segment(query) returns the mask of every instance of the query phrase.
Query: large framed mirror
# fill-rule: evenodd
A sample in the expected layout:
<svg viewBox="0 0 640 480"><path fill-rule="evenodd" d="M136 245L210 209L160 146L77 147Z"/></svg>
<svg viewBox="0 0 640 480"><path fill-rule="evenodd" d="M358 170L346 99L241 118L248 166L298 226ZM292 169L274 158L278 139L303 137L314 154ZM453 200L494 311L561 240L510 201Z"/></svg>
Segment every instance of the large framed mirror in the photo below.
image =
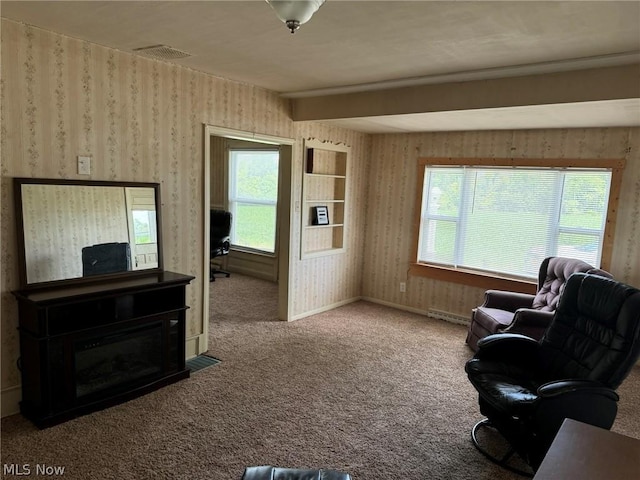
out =
<svg viewBox="0 0 640 480"><path fill-rule="evenodd" d="M29 289L62 284L93 282L116 277L125 277L161 271L163 267L159 183L91 181L28 178L14 178L14 189L18 240L21 288Z"/></svg>

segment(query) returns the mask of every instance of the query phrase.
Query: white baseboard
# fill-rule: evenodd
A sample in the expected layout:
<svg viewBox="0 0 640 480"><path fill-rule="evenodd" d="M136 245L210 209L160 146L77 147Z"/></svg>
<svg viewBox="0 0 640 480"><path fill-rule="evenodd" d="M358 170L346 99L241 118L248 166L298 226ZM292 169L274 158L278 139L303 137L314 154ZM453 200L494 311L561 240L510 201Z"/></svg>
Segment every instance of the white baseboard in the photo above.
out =
<svg viewBox="0 0 640 480"><path fill-rule="evenodd" d="M251 277L272 282L277 282L277 278L274 278L274 273L270 272L265 272L255 269L250 268L246 268L236 265L231 266L228 270L233 276L233 273L237 273ZM215 277L220 278L224 279L224 277Z"/></svg>
<svg viewBox="0 0 640 480"><path fill-rule="evenodd" d="M407 311L425 316L428 314L424 310L404 305L386 301L370 297L361 297L362 300L386 306L400 310Z"/></svg>
<svg viewBox="0 0 640 480"><path fill-rule="evenodd" d="M341 306L361 300L363 298L359 297L354 297L332 304L325 306L293 316L290 321L293 321L308 317L317 314L337 308Z"/></svg>
<svg viewBox="0 0 640 480"><path fill-rule="evenodd" d="M1 396L0 400L1 408L1 417L4 417L16 414L20 412L19 403L21 400L21 387L19 384L18 386L10 387L2 390L0 394Z"/></svg>
<svg viewBox="0 0 640 480"><path fill-rule="evenodd" d="M429 317L430 318L441 320L460 325L469 326L469 319L460 315L433 309L424 310L404 305L369 297L361 297L361 299L370 302L413 313Z"/></svg>
<svg viewBox="0 0 640 480"><path fill-rule="evenodd" d="M201 334L196 336L192 337L186 339L185 352L185 359L189 359L194 357L202 353L201 348L204 336L205 335Z"/></svg>

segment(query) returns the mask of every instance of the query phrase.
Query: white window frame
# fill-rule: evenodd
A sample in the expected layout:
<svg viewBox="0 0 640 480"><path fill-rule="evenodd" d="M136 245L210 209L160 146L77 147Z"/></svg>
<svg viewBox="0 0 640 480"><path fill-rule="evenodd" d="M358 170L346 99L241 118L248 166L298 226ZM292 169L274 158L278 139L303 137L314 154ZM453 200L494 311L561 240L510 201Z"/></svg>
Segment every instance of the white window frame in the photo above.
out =
<svg viewBox="0 0 640 480"><path fill-rule="evenodd" d="M237 218L236 214L238 204L251 205L260 205L273 206L275 211L276 221L274 236L274 244L273 251L266 250L258 248L235 244L234 240L236 237L236 222L231 221L231 231L230 233L231 245L236 249L261 253L273 256L277 249L277 225L278 203L278 195L276 195L276 200L270 200L252 199L238 196L237 187L237 171L233 155L234 152L269 152L278 154L279 158L280 152L279 148L258 148L236 147L230 147L228 151L229 174L228 193L228 208L232 215L232 218ZM277 182L279 181L280 173L280 165L278 165L278 171Z"/></svg>
<svg viewBox="0 0 640 480"><path fill-rule="evenodd" d="M448 216L440 216L425 211L423 216L423 207L427 200L422 198L429 190L425 182L425 167L459 167L464 166L477 167L481 166L492 167L527 167L560 169L564 168L581 169L609 169L611 173L611 182L609 188L609 200L600 251L600 268L608 270L610 266L618 199L625 163L625 159L511 159L489 158L418 158L417 195L415 211L413 248L411 254L409 274L480 287L519 291L531 293L535 292L536 281L532 279L525 279L502 274L469 269L462 267L423 262L418 262L418 252L421 239L421 222L425 219L438 219L459 222L458 226L464 224L460 218L464 213L463 203L466 199L462 198L458 217ZM594 233L589 229L570 228L558 226L555 236L556 240L561 233ZM458 240L464 235L457 235ZM469 191L463 187L462 192Z"/></svg>

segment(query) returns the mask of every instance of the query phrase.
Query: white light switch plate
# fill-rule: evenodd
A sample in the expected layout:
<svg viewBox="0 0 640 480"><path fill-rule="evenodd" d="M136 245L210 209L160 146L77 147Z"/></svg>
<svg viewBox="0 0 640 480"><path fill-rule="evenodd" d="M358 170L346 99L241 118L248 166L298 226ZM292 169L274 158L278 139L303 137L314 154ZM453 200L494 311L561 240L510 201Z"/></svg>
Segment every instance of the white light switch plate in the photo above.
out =
<svg viewBox="0 0 640 480"><path fill-rule="evenodd" d="M78 156L78 174L83 175L90 175L91 173L91 157L87 156Z"/></svg>

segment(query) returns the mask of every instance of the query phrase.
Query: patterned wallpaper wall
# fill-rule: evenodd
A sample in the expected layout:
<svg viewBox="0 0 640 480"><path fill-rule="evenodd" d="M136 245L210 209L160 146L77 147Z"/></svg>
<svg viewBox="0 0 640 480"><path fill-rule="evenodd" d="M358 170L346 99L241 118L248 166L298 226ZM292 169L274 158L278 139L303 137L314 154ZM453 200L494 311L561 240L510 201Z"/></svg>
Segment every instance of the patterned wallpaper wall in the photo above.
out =
<svg viewBox="0 0 640 480"><path fill-rule="evenodd" d="M2 152L1 281L2 389L19 386L19 375L15 366L19 353L16 303L10 292L18 287L16 242L11 177L76 178L161 183L165 269L197 276L187 290L187 337L194 337L202 332L202 280L209 281L203 265L203 124L301 140L303 136L353 144L353 172L365 172L361 161L367 136L335 128L326 128L313 123L297 126L290 120L290 103L275 93L247 85L228 81L182 67L121 52L2 19L2 80L0 86L2 113L0 137ZM354 236L346 262L334 258L329 262L300 262L299 255L292 255L295 291L295 314L299 315L309 308L318 308L359 294L360 284L364 214L352 215ZM363 176L353 177L354 209L362 206L366 183ZM92 171L90 176L77 176L76 155L91 155ZM294 152L295 175L294 195L300 195L302 151ZM299 224L292 228L299 236Z"/></svg>
<svg viewBox="0 0 640 480"><path fill-rule="evenodd" d="M590 129L462 132L379 135L373 136L371 152L364 268L362 295L424 311L430 308L469 317L471 309L481 303L484 293L482 289L425 278L408 276L412 243L412 225L415 205L417 157L484 157L581 158L626 159L627 163L620 196L611 271L616 278L636 286L640 286L640 128L618 128L613 129ZM407 293L399 293L400 281L407 281Z"/></svg>
<svg viewBox="0 0 640 480"><path fill-rule="evenodd" d="M347 175L347 194L345 205L349 212L344 253L300 260L300 202L297 201L295 214L298 220L292 227L294 266L291 281L294 287L293 310L294 317L306 312L314 311L327 306L360 296L363 271L362 264L365 240L366 194L368 187L369 174L368 159L370 153L368 136L364 134L310 122L296 122L294 126L295 138L314 139L323 141L328 139L335 144L344 144L351 147L351 153ZM296 180L292 190L293 199L301 199L302 193L303 161L294 161L293 176ZM293 154L293 158L303 159L302 142L297 142Z"/></svg>
<svg viewBox="0 0 640 480"><path fill-rule="evenodd" d="M210 147L211 162L210 173L210 205L219 208L225 207L227 203L226 195L227 189L227 177L228 173L227 158L227 144L225 138L215 136L210 139L211 142Z"/></svg>

